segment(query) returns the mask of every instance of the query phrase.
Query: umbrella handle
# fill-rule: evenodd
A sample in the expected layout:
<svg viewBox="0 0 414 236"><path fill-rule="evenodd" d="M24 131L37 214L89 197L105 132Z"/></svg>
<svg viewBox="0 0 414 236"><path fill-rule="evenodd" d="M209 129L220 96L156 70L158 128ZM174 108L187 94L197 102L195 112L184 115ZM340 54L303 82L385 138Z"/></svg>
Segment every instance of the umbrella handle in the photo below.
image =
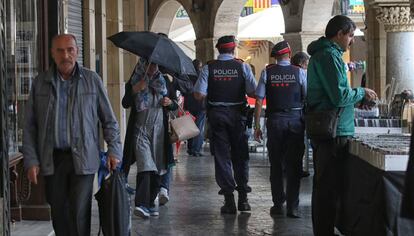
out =
<svg viewBox="0 0 414 236"><path fill-rule="evenodd" d="M148 61L147 59L146 71L145 69L144 77L144 79L147 75L150 63L151 64L152 63L150 59Z"/></svg>

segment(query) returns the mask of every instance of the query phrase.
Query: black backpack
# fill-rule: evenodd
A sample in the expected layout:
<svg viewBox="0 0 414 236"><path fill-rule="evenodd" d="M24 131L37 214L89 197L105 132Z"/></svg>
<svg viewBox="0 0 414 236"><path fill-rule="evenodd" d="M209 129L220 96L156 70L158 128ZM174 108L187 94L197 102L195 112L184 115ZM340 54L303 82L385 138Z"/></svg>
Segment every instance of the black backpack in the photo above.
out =
<svg viewBox="0 0 414 236"><path fill-rule="evenodd" d="M126 183L124 174L118 170L114 170L109 178L108 178L103 181L99 190L95 195L95 197L98 203L100 225L99 236L102 229L102 231L104 236L129 236L131 229L131 219L130 200L129 195L126 189Z"/></svg>

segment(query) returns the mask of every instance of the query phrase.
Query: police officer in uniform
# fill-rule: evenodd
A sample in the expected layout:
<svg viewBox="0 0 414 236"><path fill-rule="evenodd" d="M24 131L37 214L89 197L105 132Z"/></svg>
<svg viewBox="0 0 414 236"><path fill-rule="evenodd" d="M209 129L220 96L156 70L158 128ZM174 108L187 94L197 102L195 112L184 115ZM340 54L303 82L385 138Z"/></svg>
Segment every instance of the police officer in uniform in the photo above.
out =
<svg viewBox="0 0 414 236"><path fill-rule="evenodd" d="M287 200L287 216L293 218L299 218L297 210L299 202L299 193L302 164L302 159L304 152L304 123L302 117L302 112L303 104L306 94L306 72L300 68L290 64L291 50L288 43L285 40L276 44L271 51L271 56L275 58L277 63L268 65L262 72L256 92L255 119L255 136L256 140L260 141L262 134L259 120L262 108L263 100L266 96L267 102L265 117L268 119L266 124L268 137L267 147L271 166L270 175L272 198L274 205L270 210L271 216L276 215L283 214L283 203ZM283 175L285 169L286 175L286 193L284 189Z"/></svg>
<svg viewBox="0 0 414 236"><path fill-rule="evenodd" d="M246 118L243 112L246 105L246 95L253 97L256 87L256 81L249 65L238 59L234 58L234 52L236 45L235 36L224 36L218 39L216 46L220 54L217 60L209 61L202 69L194 89L194 95L197 100L207 99L207 115L212 135L211 144L214 151L215 165L215 173L216 181L220 188L219 194L225 196L225 202L223 207L221 207L221 213L228 214L236 214L237 210L242 211L250 211L250 206L246 194L252 190L248 185L248 176L249 170L248 164L249 160L248 149L247 136L245 132L246 124ZM235 202L233 192L238 190L238 205L236 210Z"/></svg>

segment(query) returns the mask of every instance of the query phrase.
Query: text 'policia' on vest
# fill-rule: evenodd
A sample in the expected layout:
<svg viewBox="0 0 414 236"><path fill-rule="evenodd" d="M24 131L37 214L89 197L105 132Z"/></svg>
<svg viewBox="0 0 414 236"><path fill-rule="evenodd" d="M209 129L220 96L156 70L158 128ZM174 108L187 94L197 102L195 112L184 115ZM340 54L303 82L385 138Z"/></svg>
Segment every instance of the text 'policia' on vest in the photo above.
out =
<svg viewBox="0 0 414 236"><path fill-rule="evenodd" d="M275 64L271 64L266 67L267 79L266 84L267 104L266 117L275 112L280 112L292 110L301 109L303 105L302 101L302 97L301 86L299 82L299 73L300 69L297 67L292 65L286 66L282 66Z"/></svg>
<svg viewBox="0 0 414 236"><path fill-rule="evenodd" d="M208 62L209 75L208 80L208 102L215 102L238 103L241 104L246 102L245 94L245 80L243 74L242 61L238 59L226 60L228 61L214 60Z"/></svg>

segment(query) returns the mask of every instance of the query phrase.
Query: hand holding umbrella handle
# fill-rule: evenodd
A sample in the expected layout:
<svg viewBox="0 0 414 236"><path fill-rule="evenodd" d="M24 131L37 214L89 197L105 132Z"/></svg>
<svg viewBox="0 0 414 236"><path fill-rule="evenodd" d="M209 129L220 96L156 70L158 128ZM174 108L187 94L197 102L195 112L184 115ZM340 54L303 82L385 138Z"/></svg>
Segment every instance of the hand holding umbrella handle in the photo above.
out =
<svg viewBox="0 0 414 236"><path fill-rule="evenodd" d="M172 100L168 97L166 96L165 95L161 101L161 105L165 107L170 106L172 104Z"/></svg>
<svg viewBox="0 0 414 236"><path fill-rule="evenodd" d="M144 80L140 80L140 81L133 85L132 84L132 89L134 93L137 93L145 89L146 89L147 85L146 81Z"/></svg>

